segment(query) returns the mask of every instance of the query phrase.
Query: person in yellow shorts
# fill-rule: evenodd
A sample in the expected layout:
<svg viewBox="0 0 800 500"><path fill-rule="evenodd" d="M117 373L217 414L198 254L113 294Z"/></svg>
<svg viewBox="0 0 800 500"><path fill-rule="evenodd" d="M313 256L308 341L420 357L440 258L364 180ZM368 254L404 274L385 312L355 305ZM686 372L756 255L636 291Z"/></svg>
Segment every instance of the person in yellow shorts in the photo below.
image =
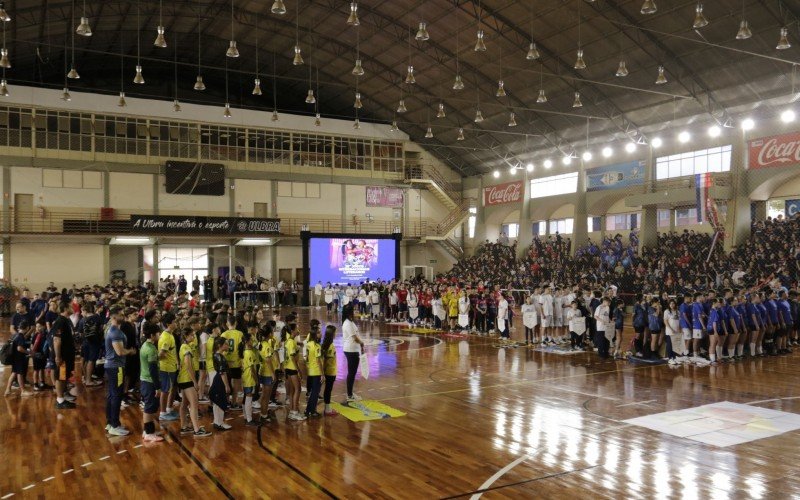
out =
<svg viewBox="0 0 800 500"><path fill-rule="evenodd" d="M195 437L206 437L212 434L199 425L197 385L198 381L195 366L199 364L196 336L194 330L190 327L185 327L182 332L182 338L183 342L180 349L180 356L181 362L177 378L177 386L181 390L182 400L179 409L179 420L181 424L181 435L191 434ZM186 425L186 412L188 406L191 425Z"/></svg>
<svg viewBox="0 0 800 500"><path fill-rule="evenodd" d="M226 354L226 359L228 366L228 373L231 389L231 410L242 410L242 405L237 403L239 393L242 389L242 359L243 351L240 347L242 340L243 332L237 328L237 319L233 314L229 314L227 321L227 330L220 335L228 342L229 348Z"/></svg>
<svg viewBox="0 0 800 500"><path fill-rule="evenodd" d="M323 371L323 364L322 349L320 343L320 325L318 320L312 320L311 330L305 345L306 353L307 387L309 395L305 412L305 417L316 418L321 416L316 409L318 401Z"/></svg>
<svg viewBox="0 0 800 500"><path fill-rule="evenodd" d="M177 375L178 367L176 345L174 334L178 328L175 314L168 312L162 316L162 323L166 326L158 340L159 360L159 376L161 393L160 396L160 421L173 421L178 419L177 413L172 410L172 403L177 392Z"/></svg>
<svg viewBox="0 0 800 500"><path fill-rule="evenodd" d="M306 420L305 416L299 412L300 383L299 381L297 360L299 357L299 350L295 341L291 336L290 328L285 326L281 335L285 356L283 366L286 382L286 399L288 406L288 419L291 420L301 421Z"/></svg>
<svg viewBox="0 0 800 500"><path fill-rule="evenodd" d="M249 333L245 333L242 340L244 347L242 362L242 381L244 397L244 414L247 426L258 426L258 422L253 419L253 398L256 387L257 375L258 353L253 347L253 336Z"/></svg>
<svg viewBox="0 0 800 500"><path fill-rule="evenodd" d="M258 348L260 358L259 373L259 382L261 385L261 422L271 422L271 417L268 410L270 402L269 400L272 390L274 371L274 361L276 357L275 342L272 333L272 329L268 324L260 333L261 338Z"/></svg>
<svg viewBox="0 0 800 500"><path fill-rule="evenodd" d="M338 373L336 347L332 344L336 334L336 327L332 325L327 325L324 338L322 342L321 349L323 356L324 382L324 391L323 395L324 407L324 416L335 416L339 414L331 406L331 397L334 384Z"/></svg>

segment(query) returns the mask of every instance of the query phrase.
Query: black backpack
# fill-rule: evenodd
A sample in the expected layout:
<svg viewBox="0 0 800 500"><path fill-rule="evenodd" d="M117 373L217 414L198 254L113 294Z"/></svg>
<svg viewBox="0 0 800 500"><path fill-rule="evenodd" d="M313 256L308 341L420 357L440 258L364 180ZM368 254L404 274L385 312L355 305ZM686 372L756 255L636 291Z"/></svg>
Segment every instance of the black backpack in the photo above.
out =
<svg viewBox="0 0 800 500"><path fill-rule="evenodd" d="M13 343L17 335L12 335L0 348L0 362L3 365L8 366L13 363L13 352L14 350Z"/></svg>
<svg viewBox="0 0 800 500"><path fill-rule="evenodd" d="M100 320L97 315L93 315L85 319L83 330L83 338L88 341L95 343L95 342L99 341L99 337L103 334L100 325Z"/></svg>

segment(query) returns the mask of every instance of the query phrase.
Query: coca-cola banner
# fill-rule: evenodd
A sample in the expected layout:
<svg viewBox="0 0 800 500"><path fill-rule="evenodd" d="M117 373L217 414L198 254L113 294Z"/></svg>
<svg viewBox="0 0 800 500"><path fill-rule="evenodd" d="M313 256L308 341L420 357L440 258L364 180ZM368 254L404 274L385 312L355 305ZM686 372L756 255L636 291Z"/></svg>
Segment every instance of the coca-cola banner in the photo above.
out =
<svg viewBox="0 0 800 500"><path fill-rule="evenodd" d="M379 207L402 208L404 203L404 192L402 188L379 186L366 186L366 207Z"/></svg>
<svg viewBox="0 0 800 500"><path fill-rule="evenodd" d="M794 132L792 133L757 139L749 142L749 169L758 169L770 167L781 167L794 165L800 163L800 132Z"/></svg>
<svg viewBox="0 0 800 500"><path fill-rule="evenodd" d="M523 181L517 181L486 187L483 190L483 200L484 206L490 206L503 204L521 202L523 193Z"/></svg>

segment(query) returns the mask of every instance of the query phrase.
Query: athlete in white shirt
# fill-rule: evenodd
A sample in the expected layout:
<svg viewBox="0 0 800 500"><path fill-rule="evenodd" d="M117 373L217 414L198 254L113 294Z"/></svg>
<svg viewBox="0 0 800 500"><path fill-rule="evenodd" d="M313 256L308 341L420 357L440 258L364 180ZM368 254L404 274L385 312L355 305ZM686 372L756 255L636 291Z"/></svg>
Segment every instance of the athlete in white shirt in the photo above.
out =
<svg viewBox="0 0 800 500"><path fill-rule="evenodd" d="M313 305L317 308L321 307L320 306L320 301L322 296L323 288L321 281L320 281L315 285L313 297L314 299L314 303Z"/></svg>
<svg viewBox="0 0 800 500"><path fill-rule="evenodd" d="M552 342L551 336L554 334L552 328L554 320L553 316L554 312L554 299L550 291L550 287L548 286L544 288L544 292L540 297L540 302L542 314L542 322L543 334L542 343L548 343Z"/></svg>

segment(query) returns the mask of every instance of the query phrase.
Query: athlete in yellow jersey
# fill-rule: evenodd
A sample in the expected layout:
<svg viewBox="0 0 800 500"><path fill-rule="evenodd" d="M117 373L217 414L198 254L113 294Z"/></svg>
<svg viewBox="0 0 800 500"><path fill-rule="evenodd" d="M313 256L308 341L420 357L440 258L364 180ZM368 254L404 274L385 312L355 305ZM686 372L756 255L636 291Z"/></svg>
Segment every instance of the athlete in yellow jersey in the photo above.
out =
<svg viewBox="0 0 800 500"><path fill-rule="evenodd" d="M336 349L333 342L336 332L336 327L332 325L328 325L325 331L325 335L321 345L321 350L323 354L323 369L325 377L323 399L325 405L324 412L324 416L335 416L339 414L331 406L331 396L337 373L337 357Z"/></svg>
<svg viewBox="0 0 800 500"><path fill-rule="evenodd" d="M290 335L289 328L285 327L282 333L281 338L284 347L285 357L283 365L286 381L286 398L289 408L288 419L301 421L307 418L299 412L300 385L297 366L297 359L299 354L296 342Z"/></svg>
<svg viewBox="0 0 800 500"><path fill-rule="evenodd" d="M306 346L307 388L309 396L305 412L306 417L316 418L321 416L316 409L319 397L323 367L322 349L320 343L320 330L319 321L312 319L311 326L311 330Z"/></svg>
<svg viewBox="0 0 800 500"><path fill-rule="evenodd" d="M163 315L162 320L165 326L165 330L161 335L158 342L159 356L159 376L161 389L160 402L160 413L159 420L166 421L170 421L177 420L178 416L172 409L172 402L177 392L177 356L175 339L173 334L177 331L177 325L176 316L172 313L168 312Z"/></svg>
<svg viewBox="0 0 800 500"><path fill-rule="evenodd" d="M259 382L262 388L261 395L261 418L262 422L270 422L271 418L268 410L270 404L269 399L272 389L274 373L274 362L277 357L275 351L275 342L271 329L268 325L262 334L262 339L259 345L260 364L259 369Z"/></svg>
<svg viewBox="0 0 800 500"><path fill-rule="evenodd" d="M242 380L244 396L244 413L247 426L258 426L257 422L253 420L253 406L252 401L256 386L257 375L258 353L253 347L253 336L249 333L243 334L244 349L242 363Z"/></svg>
<svg viewBox="0 0 800 500"><path fill-rule="evenodd" d="M181 426L181 435L191 434L195 437L206 437L212 435L199 425L198 406L198 397L196 389L197 379L195 366L199 366L196 335L192 328L188 327L182 330L182 338L183 342L180 349L180 367L177 379L177 385L182 394L182 400L179 409L179 419ZM188 406L191 425L186 422L187 405Z"/></svg>
<svg viewBox="0 0 800 500"><path fill-rule="evenodd" d="M228 329L220 335L227 340L229 348L226 354L226 359L229 369L229 377L232 383L231 408L235 410L241 409L241 405L237 403L238 399L238 394L242 389L242 360L240 352L240 345L244 334L240 330L236 329L237 320L233 314L229 314L227 322Z"/></svg>

